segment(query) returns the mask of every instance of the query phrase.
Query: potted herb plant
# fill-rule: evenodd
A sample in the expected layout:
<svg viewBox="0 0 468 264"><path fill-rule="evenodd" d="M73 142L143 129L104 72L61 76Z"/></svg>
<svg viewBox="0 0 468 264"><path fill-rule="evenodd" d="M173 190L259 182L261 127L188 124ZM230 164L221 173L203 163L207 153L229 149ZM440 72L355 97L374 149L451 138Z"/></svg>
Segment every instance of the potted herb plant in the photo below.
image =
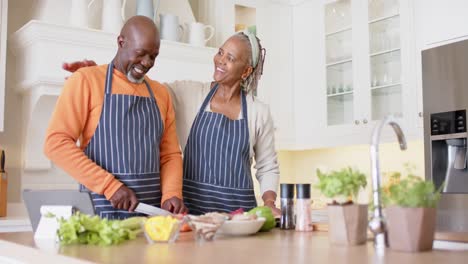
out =
<svg viewBox="0 0 468 264"><path fill-rule="evenodd" d="M390 178L390 184L382 188L381 193L382 201L385 208L384 212L387 222L389 248L396 250L413 252L420 251L431 250L433 244L436 220L436 206L440 198L440 189L436 190L433 182L424 180L414 175L410 174L402 180L399 173L394 173Z"/></svg>
<svg viewBox="0 0 468 264"><path fill-rule="evenodd" d="M357 204L356 199L360 189L365 187L367 184L366 176L357 170L348 167L337 171L332 171L329 173L323 173L317 169L317 174L319 181L315 188L319 189L324 196L333 200L329 203L327 207L329 219L329 238L331 243L341 245L356 245L365 243L367 239L367 234L368 208L367 204Z"/></svg>

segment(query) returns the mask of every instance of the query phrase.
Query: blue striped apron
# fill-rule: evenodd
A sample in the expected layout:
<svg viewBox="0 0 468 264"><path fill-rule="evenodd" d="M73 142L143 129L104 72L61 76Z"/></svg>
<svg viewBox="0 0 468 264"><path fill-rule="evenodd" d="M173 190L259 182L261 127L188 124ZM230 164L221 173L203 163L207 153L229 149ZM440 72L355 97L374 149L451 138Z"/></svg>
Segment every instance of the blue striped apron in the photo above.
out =
<svg viewBox="0 0 468 264"><path fill-rule="evenodd" d="M118 94L112 94L113 63L110 63L107 69L105 85L105 95L99 123L92 138L84 152L89 158L134 191L139 201L152 205L160 207L161 200L160 179L160 154L159 147L164 128L159 109L152 90L147 82L144 81L151 97L146 97ZM102 218L115 219L122 219L141 214L114 209L111 204L104 196L90 191L96 213ZM89 191L81 184L80 189L84 191Z"/></svg>
<svg viewBox="0 0 468 264"><path fill-rule="evenodd" d="M217 84L209 93L205 99L192 125L184 152L184 182L183 189L184 201L191 214L201 214L212 211L229 212L241 208L249 210L257 206L253 188L249 150L249 135L247 113L246 95L241 90L242 114L243 118L239 120L232 120L220 113L205 111L205 110L219 86Z"/></svg>

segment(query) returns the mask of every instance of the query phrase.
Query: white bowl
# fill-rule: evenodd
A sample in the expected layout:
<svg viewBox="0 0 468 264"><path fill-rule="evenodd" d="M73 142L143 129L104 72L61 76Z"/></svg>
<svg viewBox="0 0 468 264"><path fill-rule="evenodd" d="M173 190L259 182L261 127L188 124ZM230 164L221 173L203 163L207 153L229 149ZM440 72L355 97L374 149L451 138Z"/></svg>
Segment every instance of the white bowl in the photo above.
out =
<svg viewBox="0 0 468 264"><path fill-rule="evenodd" d="M225 221L218 231L220 234L227 235L250 235L258 232L266 220L264 217L260 217L255 220L231 220Z"/></svg>

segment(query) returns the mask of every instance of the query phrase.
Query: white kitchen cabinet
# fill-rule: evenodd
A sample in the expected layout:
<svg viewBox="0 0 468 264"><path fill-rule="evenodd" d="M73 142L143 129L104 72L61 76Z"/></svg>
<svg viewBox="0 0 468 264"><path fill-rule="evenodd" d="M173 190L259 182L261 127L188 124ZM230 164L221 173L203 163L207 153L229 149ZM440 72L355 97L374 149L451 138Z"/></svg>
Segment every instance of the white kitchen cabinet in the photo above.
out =
<svg viewBox="0 0 468 264"><path fill-rule="evenodd" d="M395 0L352 0L328 1L306 1L293 7L294 41L294 102L296 117L295 149L303 149L351 144L369 144L373 128L387 114L394 114L410 139L421 130L416 125L418 118L417 94L415 82L414 56L413 23L411 1ZM392 130L384 130L384 139L395 140Z"/></svg>
<svg viewBox="0 0 468 264"><path fill-rule="evenodd" d="M415 9L415 14L421 22L420 26L418 30L421 35L419 41L423 44L422 48L441 45L439 44L468 35L468 15L468 1L464 0L447 0L443 1L439 0L414 0Z"/></svg>

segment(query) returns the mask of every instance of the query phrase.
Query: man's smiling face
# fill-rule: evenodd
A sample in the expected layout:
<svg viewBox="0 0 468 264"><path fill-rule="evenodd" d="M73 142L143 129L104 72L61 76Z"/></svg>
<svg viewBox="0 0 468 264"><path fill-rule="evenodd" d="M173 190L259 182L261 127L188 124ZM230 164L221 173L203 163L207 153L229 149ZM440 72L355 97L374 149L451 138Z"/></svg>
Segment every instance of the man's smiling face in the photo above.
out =
<svg viewBox="0 0 468 264"><path fill-rule="evenodd" d="M130 82L137 83L141 83L144 79L145 74L152 68L159 53L160 42L159 37L155 34L147 31L134 34L131 34L125 37L119 37L119 41L120 65Z"/></svg>

